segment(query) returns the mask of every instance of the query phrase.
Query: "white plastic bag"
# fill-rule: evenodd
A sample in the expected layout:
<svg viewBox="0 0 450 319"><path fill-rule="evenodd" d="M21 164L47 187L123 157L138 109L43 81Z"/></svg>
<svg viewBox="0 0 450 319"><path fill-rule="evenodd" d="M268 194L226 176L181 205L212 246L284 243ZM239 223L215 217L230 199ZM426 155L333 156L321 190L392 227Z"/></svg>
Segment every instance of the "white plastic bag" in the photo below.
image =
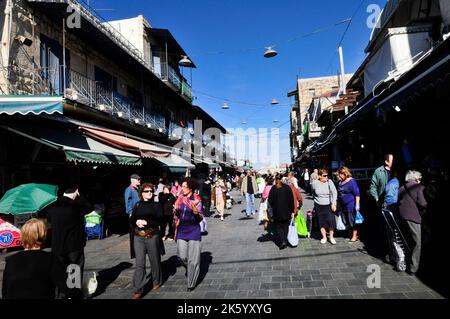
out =
<svg viewBox="0 0 450 319"><path fill-rule="evenodd" d="M204 217L200 223L201 232L202 234L207 232L207 223L205 218Z"/></svg>
<svg viewBox="0 0 450 319"><path fill-rule="evenodd" d="M267 204L266 202L262 202L260 205L259 209L258 220L258 221L262 221L265 220L265 216L267 216Z"/></svg>
<svg viewBox="0 0 450 319"><path fill-rule="evenodd" d="M83 285L83 293L85 297L89 297L93 295L96 291L98 286L98 282L96 278L97 276L96 272L93 272L93 276L85 279Z"/></svg>
<svg viewBox="0 0 450 319"><path fill-rule="evenodd" d="M347 228L343 220L342 213L340 212L335 216L336 220L336 229L342 231L347 229Z"/></svg>
<svg viewBox="0 0 450 319"><path fill-rule="evenodd" d="M294 219L295 218L292 218L290 224L288 232L288 236L287 239L290 245L294 247L298 246L299 240L296 227L296 225Z"/></svg>

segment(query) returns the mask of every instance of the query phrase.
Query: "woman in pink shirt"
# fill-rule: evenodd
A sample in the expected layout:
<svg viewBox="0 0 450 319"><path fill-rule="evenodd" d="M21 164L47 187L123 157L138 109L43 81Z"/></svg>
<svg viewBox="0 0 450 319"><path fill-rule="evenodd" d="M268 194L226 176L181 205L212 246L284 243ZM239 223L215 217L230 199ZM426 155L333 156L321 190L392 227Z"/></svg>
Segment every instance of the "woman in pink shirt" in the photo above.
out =
<svg viewBox="0 0 450 319"><path fill-rule="evenodd" d="M182 188L179 184L178 180L175 180L174 184L171 189L171 192L174 196L178 198L178 197L181 193Z"/></svg>

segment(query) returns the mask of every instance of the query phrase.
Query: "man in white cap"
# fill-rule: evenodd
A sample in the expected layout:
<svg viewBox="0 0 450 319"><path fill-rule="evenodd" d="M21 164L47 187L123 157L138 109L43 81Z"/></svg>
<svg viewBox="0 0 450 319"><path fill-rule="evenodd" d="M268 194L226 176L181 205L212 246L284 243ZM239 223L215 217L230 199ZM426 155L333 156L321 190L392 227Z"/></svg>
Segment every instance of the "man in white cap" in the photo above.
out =
<svg viewBox="0 0 450 319"><path fill-rule="evenodd" d="M134 208L139 199L138 189L140 185L140 176L136 174L132 174L130 178L131 184L126 188L125 193L125 206L126 212L131 219L132 213ZM133 227L130 224L130 254L132 259L135 258L134 247L133 243L134 237Z"/></svg>

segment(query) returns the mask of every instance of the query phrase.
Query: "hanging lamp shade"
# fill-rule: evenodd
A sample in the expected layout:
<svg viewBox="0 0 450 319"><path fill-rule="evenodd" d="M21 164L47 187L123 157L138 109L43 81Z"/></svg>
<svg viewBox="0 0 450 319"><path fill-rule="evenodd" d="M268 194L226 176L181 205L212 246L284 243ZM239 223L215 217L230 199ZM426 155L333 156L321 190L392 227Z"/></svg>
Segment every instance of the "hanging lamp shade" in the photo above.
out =
<svg viewBox="0 0 450 319"><path fill-rule="evenodd" d="M191 60L186 56L183 56L181 60L179 61L179 65L182 66L189 67L193 65Z"/></svg>
<svg viewBox="0 0 450 319"><path fill-rule="evenodd" d="M275 99L272 99L271 103L272 105L276 105L280 103Z"/></svg>
<svg viewBox="0 0 450 319"><path fill-rule="evenodd" d="M278 53L271 47L267 47L266 49L267 49L264 54L264 57L267 58L275 57Z"/></svg>
<svg viewBox="0 0 450 319"><path fill-rule="evenodd" d="M222 109L229 109L230 108L228 104L226 103L224 103L222 107Z"/></svg>

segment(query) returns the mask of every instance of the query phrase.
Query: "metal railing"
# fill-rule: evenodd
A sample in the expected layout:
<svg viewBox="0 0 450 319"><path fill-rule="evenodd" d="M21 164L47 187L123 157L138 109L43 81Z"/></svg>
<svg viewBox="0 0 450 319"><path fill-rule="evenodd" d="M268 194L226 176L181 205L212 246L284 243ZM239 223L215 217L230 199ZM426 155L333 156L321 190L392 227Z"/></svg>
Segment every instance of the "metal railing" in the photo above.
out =
<svg viewBox="0 0 450 319"><path fill-rule="evenodd" d="M11 87L9 91L14 94L21 95L36 95L63 96L68 99L76 101L80 103L141 125L157 130L161 133L166 134L165 119L162 115L156 113L143 106L136 103L107 87L101 82L93 80L82 74L71 69L67 69L65 78L66 88L64 91L64 70L63 66L57 66L53 68L24 68L17 66L10 66L0 70L4 73L8 74L8 82Z"/></svg>
<svg viewBox="0 0 450 319"><path fill-rule="evenodd" d="M170 81L178 90L178 92L187 97L190 102L192 102L192 90L185 79L166 63L161 63L167 66L161 65L161 75L159 72L155 72L155 68L147 61L143 57L143 53L138 49L124 36L98 13L83 0L69 0L71 5L79 9L83 16L111 39L139 62L161 79Z"/></svg>
<svg viewBox="0 0 450 319"><path fill-rule="evenodd" d="M115 28L107 21L96 11L91 7L83 0L69 0L69 4L73 7L79 9L85 19L86 19L100 30L133 57L139 62L147 68L153 72L153 68L148 62L143 59L142 52L138 49L124 36Z"/></svg>
<svg viewBox="0 0 450 319"><path fill-rule="evenodd" d="M167 63L163 62L161 65L161 73L159 77L164 81L168 81L176 88L177 92L181 94L187 98L191 103L193 99L192 90L191 86L187 83L186 79Z"/></svg>

